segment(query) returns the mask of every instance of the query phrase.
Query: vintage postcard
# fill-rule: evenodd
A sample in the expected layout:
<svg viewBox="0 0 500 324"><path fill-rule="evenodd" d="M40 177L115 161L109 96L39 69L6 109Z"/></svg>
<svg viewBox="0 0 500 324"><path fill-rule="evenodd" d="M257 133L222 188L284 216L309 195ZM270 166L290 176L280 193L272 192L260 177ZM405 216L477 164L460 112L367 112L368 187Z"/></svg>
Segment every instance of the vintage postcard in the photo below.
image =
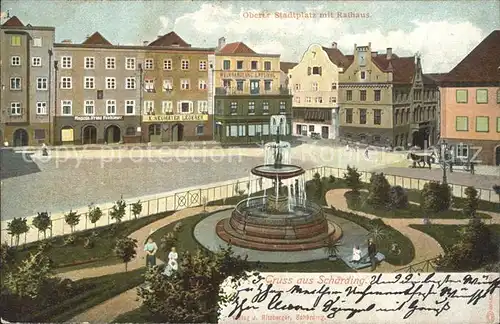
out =
<svg viewBox="0 0 500 324"><path fill-rule="evenodd" d="M48 322L54 323L267 323L500 324L500 1L307 1L3 0L0 18L0 172L1 176L0 317L2 323Z"/></svg>

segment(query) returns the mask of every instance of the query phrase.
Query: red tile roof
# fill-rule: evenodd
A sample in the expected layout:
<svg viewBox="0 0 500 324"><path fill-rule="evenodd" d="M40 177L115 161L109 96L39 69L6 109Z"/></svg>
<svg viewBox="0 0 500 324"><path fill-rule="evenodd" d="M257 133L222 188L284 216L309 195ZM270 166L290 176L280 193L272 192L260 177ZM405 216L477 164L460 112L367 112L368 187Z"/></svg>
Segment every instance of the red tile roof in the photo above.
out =
<svg viewBox="0 0 500 324"><path fill-rule="evenodd" d="M163 46L170 47L174 46L183 47L191 47L191 45L186 42L177 34L173 31L160 37L154 41L149 44L148 46Z"/></svg>
<svg viewBox="0 0 500 324"><path fill-rule="evenodd" d="M2 25L2 26L9 27L24 27L24 24L15 16L13 16Z"/></svg>
<svg viewBox="0 0 500 324"><path fill-rule="evenodd" d="M426 84L430 84L434 85L439 83L446 75L446 73L431 73L429 74L423 74L423 83Z"/></svg>
<svg viewBox="0 0 500 324"><path fill-rule="evenodd" d="M454 68L440 81L444 82L492 82L496 83L500 82L500 30L496 30L491 33L478 45Z"/></svg>
<svg viewBox="0 0 500 324"><path fill-rule="evenodd" d="M86 39L82 44L87 45L112 45L108 40L103 37L100 33L96 31L96 32Z"/></svg>
<svg viewBox="0 0 500 324"><path fill-rule="evenodd" d="M280 62L280 70L286 73L289 73L287 72L298 64L299 63L287 62Z"/></svg>
<svg viewBox="0 0 500 324"><path fill-rule="evenodd" d="M339 67L346 68L351 64L352 60L350 61L348 57L343 54L340 50L336 48L332 48L322 47L322 48L327 54L331 62L338 66Z"/></svg>
<svg viewBox="0 0 500 324"><path fill-rule="evenodd" d="M385 55L380 55L376 57L376 62L387 61L387 66L384 70L389 70L392 64L393 79L393 83L412 83L415 75L416 69L415 57L398 57L395 55L393 55L391 60L386 59ZM379 57L383 56L382 61Z"/></svg>
<svg viewBox="0 0 500 324"><path fill-rule="evenodd" d="M230 43L225 45L222 49L219 50L219 53L226 54L258 54L250 48L245 44L242 42L233 42L235 43Z"/></svg>

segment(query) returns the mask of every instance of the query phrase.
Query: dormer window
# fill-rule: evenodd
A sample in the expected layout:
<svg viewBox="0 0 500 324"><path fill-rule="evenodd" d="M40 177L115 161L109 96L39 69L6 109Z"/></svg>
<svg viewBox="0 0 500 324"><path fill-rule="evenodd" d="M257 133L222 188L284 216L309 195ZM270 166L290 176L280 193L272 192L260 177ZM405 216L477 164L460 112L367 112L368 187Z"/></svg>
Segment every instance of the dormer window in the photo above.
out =
<svg viewBox="0 0 500 324"><path fill-rule="evenodd" d="M322 75L322 68L317 66L315 67L313 67L312 70L312 74L315 75Z"/></svg>
<svg viewBox="0 0 500 324"><path fill-rule="evenodd" d="M361 80L365 80L366 78L366 72L365 71L361 71L360 75L361 79Z"/></svg>

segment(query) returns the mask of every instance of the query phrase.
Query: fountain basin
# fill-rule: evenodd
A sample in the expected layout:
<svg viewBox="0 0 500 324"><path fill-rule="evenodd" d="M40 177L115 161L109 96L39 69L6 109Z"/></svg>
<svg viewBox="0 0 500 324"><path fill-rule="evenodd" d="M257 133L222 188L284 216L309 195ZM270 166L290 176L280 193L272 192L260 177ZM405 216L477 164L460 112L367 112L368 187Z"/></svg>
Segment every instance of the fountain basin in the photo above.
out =
<svg viewBox="0 0 500 324"><path fill-rule="evenodd" d="M251 173L254 175L270 179L276 179L281 180L293 178L301 175L305 173L304 169L300 167L295 165L285 164L280 165L277 167L273 164L266 164L264 165L260 165L255 167L251 169Z"/></svg>

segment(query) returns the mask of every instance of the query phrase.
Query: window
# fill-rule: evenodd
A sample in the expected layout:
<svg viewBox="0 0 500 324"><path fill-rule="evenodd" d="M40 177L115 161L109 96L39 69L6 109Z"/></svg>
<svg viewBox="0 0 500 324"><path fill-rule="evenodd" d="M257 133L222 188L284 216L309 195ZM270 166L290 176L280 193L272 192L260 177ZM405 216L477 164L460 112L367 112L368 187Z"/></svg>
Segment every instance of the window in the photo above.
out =
<svg viewBox="0 0 500 324"><path fill-rule="evenodd" d="M84 89L95 89L95 77L84 77Z"/></svg>
<svg viewBox="0 0 500 324"><path fill-rule="evenodd" d="M248 125L248 136L255 136L256 125L250 125L252 124Z"/></svg>
<svg viewBox="0 0 500 324"><path fill-rule="evenodd" d="M126 100L125 103L125 114L127 115L131 115L135 114L135 100Z"/></svg>
<svg viewBox="0 0 500 324"><path fill-rule="evenodd" d="M323 101L322 102L322 97L316 97L315 99L315 103L322 103Z"/></svg>
<svg viewBox="0 0 500 324"><path fill-rule="evenodd" d="M106 103L106 114L109 115L116 115L116 100L107 100Z"/></svg>
<svg viewBox="0 0 500 324"><path fill-rule="evenodd" d="M208 112L208 101L204 100L205 101L198 101L198 113L203 114L209 113Z"/></svg>
<svg viewBox="0 0 500 324"><path fill-rule="evenodd" d="M468 91L466 90L456 90L456 103L467 103L468 101Z"/></svg>
<svg viewBox="0 0 500 324"><path fill-rule="evenodd" d="M95 58L93 57L85 57L84 60L84 68L87 69L94 69L95 67Z"/></svg>
<svg viewBox="0 0 500 324"><path fill-rule="evenodd" d="M367 110L365 109L359 109L359 114L360 112L359 119L360 124L366 124L366 116Z"/></svg>
<svg viewBox="0 0 500 324"><path fill-rule="evenodd" d="M300 91L300 84L295 84L294 88L295 88L296 91Z"/></svg>
<svg viewBox="0 0 500 324"><path fill-rule="evenodd" d="M164 79L163 82L163 91L169 91L173 89L173 80L171 79Z"/></svg>
<svg viewBox="0 0 500 324"><path fill-rule="evenodd" d="M230 60L224 60L223 63L223 70L230 70L231 66L231 64Z"/></svg>
<svg viewBox="0 0 500 324"><path fill-rule="evenodd" d="M196 128L196 135L199 136L204 135L204 126L202 125L197 125Z"/></svg>
<svg viewBox="0 0 500 324"><path fill-rule="evenodd" d="M251 70L257 70L258 68L258 62L256 61L251 61Z"/></svg>
<svg viewBox="0 0 500 324"><path fill-rule="evenodd" d="M366 76L366 72L365 71L361 71L360 76L361 80L365 80Z"/></svg>
<svg viewBox="0 0 500 324"><path fill-rule="evenodd" d="M306 97L305 99L306 103L311 103L312 102L312 98L310 97Z"/></svg>
<svg viewBox="0 0 500 324"><path fill-rule="evenodd" d="M496 122L497 126L496 124L497 132L500 132L500 117L497 117L496 119L497 123Z"/></svg>
<svg viewBox="0 0 500 324"><path fill-rule="evenodd" d="M183 113L192 113L192 102L180 102L180 112Z"/></svg>
<svg viewBox="0 0 500 324"><path fill-rule="evenodd" d="M336 97L330 97L329 99L329 103L336 103L337 102Z"/></svg>
<svg viewBox="0 0 500 324"><path fill-rule="evenodd" d="M477 116L476 119L476 132L489 132L489 117L485 116Z"/></svg>
<svg viewBox="0 0 500 324"><path fill-rule="evenodd" d="M144 114L150 115L154 115L154 101L146 100L148 101L144 101Z"/></svg>
<svg viewBox="0 0 500 324"><path fill-rule="evenodd" d="M181 69L184 70L189 70L189 60L184 59L182 60L181 61Z"/></svg>
<svg viewBox="0 0 500 324"><path fill-rule="evenodd" d="M331 90L336 90L337 88L337 83L335 82L333 82L331 86Z"/></svg>
<svg viewBox="0 0 500 324"><path fill-rule="evenodd" d="M20 66L21 64L21 57L19 56L11 56L11 66Z"/></svg>
<svg viewBox="0 0 500 324"><path fill-rule="evenodd" d="M294 102L296 103L300 103L300 97L294 97Z"/></svg>
<svg viewBox="0 0 500 324"><path fill-rule="evenodd" d="M264 101L262 105L263 113L264 114L269 114L269 103L268 101Z"/></svg>
<svg viewBox="0 0 500 324"><path fill-rule="evenodd" d="M381 90L374 90L374 101L380 101L381 99Z"/></svg>
<svg viewBox="0 0 500 324"><path fill-rule="evenodd" d="M199 63L199 70L202 71L206 71L207 69L207 61L205 60L200 60Z"/></svg>
<svg viewBox="0 0 500 324"><path fill-rule="evenodd" d="M63 56L61 59L61 68L64 69L71 69L72 67L72 57L70 56Z"/></svg>
<svg viewBox="0 0 500 324"><path fill-rule="evenodd" d="M45 77L40 77L36 79L37 83L37 90L48 90L48 79Z"/></svg>
<svg viewBox="0 0 500 324"><path fill-rule="evenodd" d="M62 100L61 103L62 111L62 115L65 116L71 116L72 114L72 101L70 100Z"/></svg>
<svg viewBox="0 0 500 324"><path fill-rule="evenodd" d="M238 130L239 128L238 135L242 137L245 136L246 126L244 125L239 125Z"/></svg>
<svg viewBox="0 0 500 324"><path fill-rule="evenodd" d="M162 101L162 113L167 114L174 112L173 111L173 102L171 101Z"/></svg>
<svg viewBox="0 0 500 324"><path fill-rule="evenodd" d="M312 85L312 91L318 91L319 89L318 83L317 82L313 82Z"/></svg>
<svg viewBox="0 0 500 324"><path fill-rule="evenodd" d="M497 91L497 103L500 103L500 89L498 90Z"/></svg>
<svg viewBox="0 0 500 324"><path fill-rule="evenodd" d="M468 117L464 116L457 116L456 119L456 131L468 131Z"/></svg>
<svg viewBox="0 0 500 324"><path fill-rule="evenodd" d="M253 101L249 101L248 104L248 113L250 114L254 114L255 112L255 102Z"/></svg>
<svg viewBox="0 0 500 324"><path fill-rule="evenodd" d="M262 135L269 135L269 124L264 124L262 127Z"/></svg>
<svg viewBox="0 0 500 324"><path fill-rule="evenodd" d="M360 90L360 101L366 101L366 90Z"/></svg>
<svg viewBox="0 0 500 324"><path fill-rule="evenodd" d="M172 70L172 60L170 59L164 59L163 64L163 69L166 70Z"/></svg>
<svg viewBox="0 0 500 324"><path fill-rule="evenodd" d="M309 132L314 132L315 130L315 125L309 125Z"/></svg>
<svg viewBox="0 0 500 324"><path fill-rule="evenodd" d="M238 135L238 126L236 125L226 126L226 131L228 136L237 137Z"/></svg>
<svg viewBox="0 0 500 324"><path fill-rule="evenodd" d="M381 109L374 109L374 125L381 125Z"/></svg>
<svg viewBox="0 0 500 324"><path fill-rule="evenodd" d="M199 89L202 90L206 90L207 88L207 84L206 80L202 79L199 79L198 86L199 84Z"/></svg>
<svg viewBox="0 0 500 324"><path fill-rule="evenodd" d="M135 77L127 77L125 81L125 89L136 89L136 81Z"/></svg>
<svg viewBox="0 0 500 324"><path fill-rule="evenodd" d="M10 111L10 115L21 115L21 103L19 102L11 102Z"/></svg>
<svg viewBox="0 0 500 324"><path fill-rule="evenodd" d="M457 144L456 148L457 158L461 159L462 160L467 160L469 156L469 149L468 145L460 143L461 144Z"/></svg>
<svg viewBox="0 0 500 324"><path fill-rule="evenodd" d="M114 77L106 77L106 89L116 89L116 78Z"/></svg>
<svg viewBox="0 0 500 324"><path fill-rule="evenodd" d="M280 112L285 112L286 110L286 102L284 101L280 101L280 107L279 105Z"/></svg>
<svg viewBox="0 0 500 324"><path fill-rule="evenodd" d="M238 103L236 102L231 102L230 105L230 111L231 115L236 115L237 113Z"/></svg>
<svg viewBox="0 0 500 324"><path fill-rule="evenodd" d="M94 115L95 113L95 104L94 100L86 100L84 104L84 114L87 115Z"/></svg>
<svg viewBox="0 0 500 324"><path fill-rule="evenodd" d="M353 120L353 110L351 109L347 109L345 110L346 112L346 123L348 124L352 124Z"/></svg>
<svg viewBox="0 0 500 324"><path fill-rule="evenodd" d="M21 90L21 78L19 77L13 77L11 78L10 79L10 89L13 90Z"/></svg>
<svg viewBox="0 0 500 324"><path fill-rule="evenodd" d="M312 68L312 74L315 75L322 75L322 68L320 67L316 67L318 66Z"/></svg>
<svg viewBox="0 0 500 324"><path fill-rule="evenodd" d="M346 101L352 101L352 90L346 90Z"/></svg>
<svg viewBox="0 0 500 324"><path fill-rule="evenodd" d="M32 66L34 67L38 67L42 66L42 62L41 57L32 57Z"/></svg>
<svg viewBox="0 0 500 324"><path fill-rule="evenodd" d="M42 47L42 38L33 38L33 46L36 47Z"/></svg>
<svg viewBox="0 0 500 324"><path fill-rule="evenodd" d="M103 90L97 90L97 99L103 99Z"/></svg>
<svg viewBox="0 0 500 324"><path fill-rule="evenodd" d="M106 69L116 69L116 58L114 57L106 57L105 60L106 64Z"/></svg>
<svg viewBox="0 0 500 324"><path fill-rule="evenodd" d="M145 79L144 82L144 90L149 93L155 92L155 80L153 79Z"/></svg>
<svg viewBox="0 0 500 324"><path fill-rule="evenodd" d="M20 46L21 44L21 36L16 35L12 35L14 36L11 36L11 45L14 46Z"/></svg>
<svg viewBox="0 0 500 324"><path fill-rule="evenodd" d="M231 80L227 79L224 79L223 82L223 87L226 88L230 88L231 86Z"/></svg>
<svg viewBox="0 0 500 324"><path fill-rule="evenodd" d="M45 102L37 102L36 106L37 106L36 114L39 115L47 115L47 103Z"/></svg>
<svg viewBox="0 0 500 324"><path fill-rule="evenodd" d="M244 80L237 80L236 83L237 87L236 88L237 91L243 91L244 89Z"/></svg>
<svg viewBox="0 0 500 324"><path fill-rule="evenodd" d="M265 61L264 64L264 70L267 71L271 71L271 62L269 61Z"/></svg>
<svg viewBox="0 0 500 324"><path fill-rule="evenodd" d="M264 90L266 91L270 91L272 87L272 81L268 80L265 80L264 83Z"/></svg>
<svg viewBox="0 0 500 324"><path fill-rule="evenodd" d="M136 59L134 58L126 58L125 61L125 69L128 70L135 70L136 68Z"/></svg>
<svg viewBox="0 0 500 324"><path fill-rule="evenodd" d="M128 135L136 135L136 128L132 126L130 126L126 128L125 134Z"/></svg>
<svg viewBox="0 0 500 324"><path fill-rule="evenodd" d="M151 58L147 58L149 59L145 59L144 64L144 68L147 70L153 70L154 68L154 60Z"/></svg>
<svg viewBox="0 0 500 324"><path fill-rule="evenodd" d="M237 70L242 70L243 68L243 61L237 61L236 63L237 67L236 65Z"/></svg>
<svg viewBox="0 0 500 324"><path fill-rule="evenodd" d="M182 79L181 82L181 89L184 90L189 90L190 88L190 80L188 79Z"/></svg>
<svg viewBox="0 0 500 324"><path fill-rule="evenodd" d="M476 103L480 104L484 104L488 103L488 90L486 89L477 89L476 92Z"/></svg>

